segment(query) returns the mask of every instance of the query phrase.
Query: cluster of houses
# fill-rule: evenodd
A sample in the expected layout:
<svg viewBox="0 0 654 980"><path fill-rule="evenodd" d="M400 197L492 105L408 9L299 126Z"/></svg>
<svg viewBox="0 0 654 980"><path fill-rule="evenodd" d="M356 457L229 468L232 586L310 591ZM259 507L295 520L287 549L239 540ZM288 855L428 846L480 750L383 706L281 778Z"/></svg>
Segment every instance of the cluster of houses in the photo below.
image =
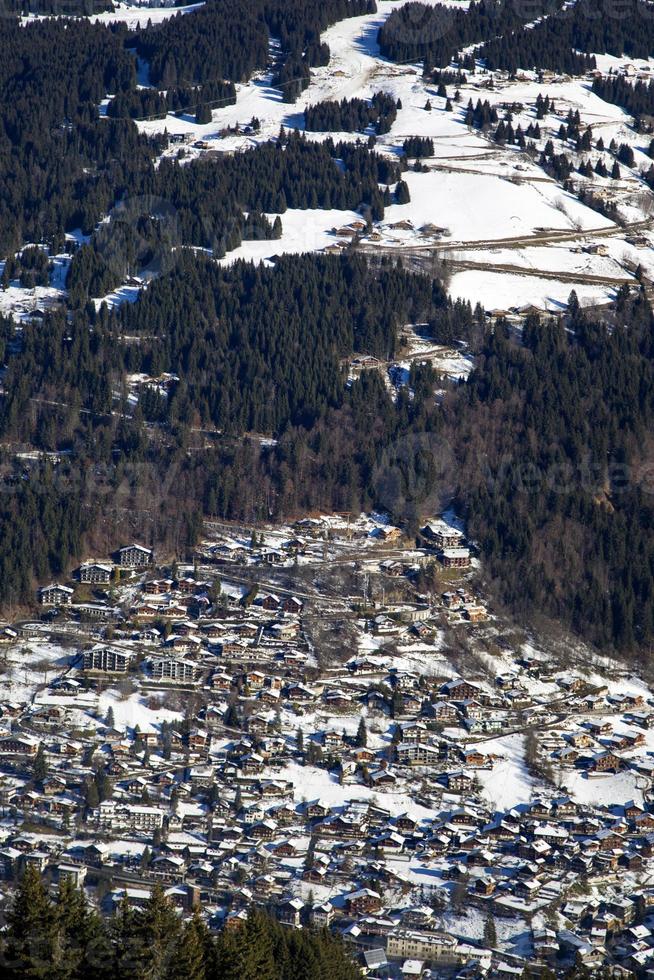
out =
<svg viewBox="0 0 654 980"><path fill-rule="evenodd" d="M109 626L77 622L81 643L28 699L0 701L0 871L7 891L28 865L47 873L53 887L70 878L106 911L124 899L139 907L159 882L184 917L199 909L211 928L238 928L255 904L267 908L290 928L311 925L339 931L365 975L374 978L425 977L518 977L526 967L562 973L576 963L591 971L608 964L616 977L654 973L654 891L647 882L654 868L654 812L649 793L654 773L654 700L644 687L602 685L531 650L501 648L494 671L484 675L474 663L444 674L432 664L445 655L436 638L444 623L487 620L482 599L448 574L449 591L361 611L352 598L351 643L328 665L316 658L303 599L289 591L218 586L211 557L181 574L154 566L151 553L137 545L118 551L115 563L89 562L80 568L79 581L115 587L122 615ZM538 791L508 808L495 803L494 786L522 778L515 765L528 767ZM466 549L463 534L436 520L423 530L427 554ZM491 942L489 931L461 928L463 912L480 922L523 922L521 944ZM15 625L0 634L0 651L34 641L44 624ZM629 779L634 798L622 806L603 798L600 787ZM294 529L309 549L330 530L317 520ZM512 763L506 751L512 739L531 744L521 764ZM115 568L139 570L122 584ZM344 534L372 534L346 523ZM586 787L583 806L576 802L578 786Z"/></svg>
<svg viewBox="0 0 654 980"><path fill-rule="evenodd" d="M152 550L134 543L120 548L111 559L96 560L92 559L85 562L77 569L75 577L80 586L108 586L115 581L119 581L122 575L145 569L153 563L154 558ZM40 605L58 610L63 608L83 619L91 620L110 621L120 618L120 609L108 602L106 596L97 601L87 601L75 598L76 586L53 582L40 588L38 595Z"/></svg>

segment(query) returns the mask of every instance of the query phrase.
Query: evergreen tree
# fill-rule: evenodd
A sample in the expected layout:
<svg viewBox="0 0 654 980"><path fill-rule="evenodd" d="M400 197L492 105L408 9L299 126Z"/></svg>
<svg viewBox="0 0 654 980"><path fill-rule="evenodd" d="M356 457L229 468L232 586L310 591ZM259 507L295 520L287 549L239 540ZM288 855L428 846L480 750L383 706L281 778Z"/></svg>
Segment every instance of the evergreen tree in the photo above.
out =
<svg viewBox="0 0 654 980"><path fill-rule="evenodd" d="M150 976L155 977L165 976L181 933L180 919L171 902L165 896L162 885L156 884L146 905L136 916L136 936L138 941L137 948L142 974L146 977Z"/></svg>
<svg viewBox="0 0 654 980"><path fill-rule="evenodd" d="M181 935L173 951L165 973L165 980L205 980L212 966L212 947L206 928L197 914L184 926Z"/></svg>
<svg viewBox="0 0 654 980"><path fill-rule="evenodd" d="M484 926L484 945L491 949L495 949L497 945L497 933L495 921L491 910L489 909Z"/></svg>
<svg viewBox="0 0 654 980"><path fill-rule="evenodd" d="M33 776L36 783L41 784L47 775L48 769L47 763L45 757L44 747L42 742L40 742L38 747L33 766Z"/></svg>
<svg viewBox="0 0 654 980"><path fill-rule="evenodd" d="M7 917L7 930L5 937L3 975L8 978L36 980L48 980L57 976L63 965L63 944L56 911L47 894L38 872L35 868L28 867L21 880Z"/></svg>

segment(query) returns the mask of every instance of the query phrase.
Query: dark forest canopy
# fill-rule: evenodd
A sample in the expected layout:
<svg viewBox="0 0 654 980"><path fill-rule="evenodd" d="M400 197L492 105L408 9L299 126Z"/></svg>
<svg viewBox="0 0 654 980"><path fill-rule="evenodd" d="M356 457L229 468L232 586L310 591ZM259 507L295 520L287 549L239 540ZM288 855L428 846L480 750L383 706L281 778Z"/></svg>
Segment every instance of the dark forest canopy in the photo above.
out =
<svg viewBox="0 0 654 980"><path fill-rule="evenodd" d="M581 312L573 300L569 331L560 322L528 320L519 344L501 326L490 334L475 371L453 405L451 424L462 461L459 504L468 519L471 534L480 542L488 573L494 577L505 600L518 612L545 611L596 644L626 650L651 642L654 631L654 508L649 475L652 458L651 430L654 417L654 333L651 309L642 296L632 301L624 290L617 301L615 321L603 322Z"/></svg>
<svg viewBox="0 0 654 980"><path fill-rule="evenodd" d="M125 899L108 919L90 908L82 892L65 882L59 886L56 898L50 898L36 871L27 869L7 915L8 925L0 945L0 972L9 980L56 978L60 980L149 980L155 976L159 980L334 980L356 980L361 974L341 941L326 930L312 931L285 927L259 910L251 910L245 922L217 934L210 932L199 914L184 922L158 884L142 909L132 909Z"/></svg>
<svg viewBox="0 0 654 980"><path fill-rule="evenodd" d="M399 326L412 316L423 317L433 305L447 306L441 287L388 266L373 277L363 258L280 257L273 270L241 263L227 269L193 257L185 257L169 276L155 283L136 305L121 308L119 329L126 334L155 337L134 349L140 360L132 367L155 374L174 364L184 377L187 400L202 421L232 432L255 431L279 433L289 422L310 427L325 409L342 403L345 379L339 362L352 351L365 351L385 358L393 353Z"/></svg>
<svg viewBox="0 0 654 980"><path fill-rule="evenodd" d="M650 5L643 0L628 0L620 7L620 17L601 16L594 0L582 0L569 6L559 1L529 4L528 20L542 19L527 30L519 6L507 0L481 0L470 5L469 11L455 10L441 5L429 6L419 3L409 3L391 13L379 32L380 47L384 55L397 61L424 61L426 72L435 66L445 67L459 59L461 49L473 43L482 44L475 54L492 69L501 68L513 73L519 69L546 69L579 75L596 65L592 54L601 53L647 59L654 45L654 25Z"/></svg>
<svg viewBox="0 0 654 980"><path fill-rule="evenodd" d="M430 6L417 2L410 2L391 12L379 32L380 49L383 55L399 62L424 61L426 73L434 67L447 67L462 48L475 43L480 43L511 31L523 31L525 24L520 8L513 0L480 0L471 4L468 10L452 8L441 4ZM552 9L553 0L536 0L528 6L532 20ZM554 0L554 7L560 7L563 0Z"/></svg>
<svg viewBox="0 0 654 980"><path fill-rule="evenodd" d="M5 17L0 35L0 86L4 95L0 107L0 254L17 249L26 241L50 241L56 249L62 245L63 231L79 228L88 233L125 190L136 173L151 167L151 160L161 141L145 139L129 121L99 119L98 105L107 95L130 91L136 84L135 58L124 47L125 30L120 26L108 27L79 20L42 20L21 27L19 22Z"/></svg>
<svg viewBox="0 0 654 980"><path fill-rule="evenodd" d="M378 136L388 133L396 117L397 107L395 99L382 92L377 92L370 100L358 99L344 99L339 102L333 101L326 101L307 107L304 112L305 128L310 131L353 132L365 132L370 126Z"/></svg>
<svg viewBox="0 0 654 980"><path fill-rule="evenodd" d="M205 107L209 112L208 122L211 118L210 109L236 104L236 90L233 83L220 80L211 80L202 84L193 86L174 86L162 92L154 88L143 88L119 93L107 105L107 114L114 118L130 118L134 119L163 118L170 112L179 114Z"/></svg>
<svg viewBox="0 0 654 980"><path fill-rule="evenodd" d="M605 101L622 107L638 121L641 116L654 116L654 83L642 81L631 82L621 76L608 76L594 79L592 87L593 92Z"/></svg>

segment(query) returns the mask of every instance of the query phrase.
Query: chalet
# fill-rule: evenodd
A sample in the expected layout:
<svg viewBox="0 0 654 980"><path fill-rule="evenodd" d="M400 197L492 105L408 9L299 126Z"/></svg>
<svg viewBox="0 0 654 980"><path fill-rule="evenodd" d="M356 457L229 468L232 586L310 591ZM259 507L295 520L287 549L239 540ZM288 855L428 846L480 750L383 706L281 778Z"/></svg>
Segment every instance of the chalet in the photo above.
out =
<svg viewBox="0 0 654 980"><path fill-rule="evenodd" d="M469 548L459 547L457 548L443 548L439 555L439 559L445 568L468 568L471 564L471 558Z"/></svg>
<svg viewBox="0 0 654 980"><path fill-rule="evenodd" d="M596 772L617 772L625 766L625 762L621 757L610 751L606 751L598 754L590 759L588 768Z"/></svg>
<svg viewBox="0 0 654 980"><path fill-rule="evenodd" d="M173 579L154 579L146 581L143 585L143 590L146 595L164 595L172 591L174 584Z"/></svg>
<svg viewBox="0 0 654 980"><path fill-rule="evenodd" d="M370 783L372 787L383 786L391 786L397 783L397 778L394 773L387 769L379 769L369 774Z"/></svg>
<svg viewBox="0 0 654 980"><path fill-rule="evenodd" d="M444 684L441 688L441 693L452 699L461 700L479 698L480 690L477 686L463 679L455 679Z"/></svg>
<svg viewBox="0 0 654 980"><path fill-rule="evenodd" d="M345 902L348 912L353 915L363 915L374 914L380 911L382 907L381 897L377 892L367 888L362 888L345 896Z"/></svg>
<svg viewBox="0 0 654 980"><path fill-rule="evenodd" d="M413 833L416 829L419 823L407 813L403 813L398 816L395 821L395 824L398 829L404 833Z"/></svg>
<svg viewBox="0 0 654 980"><path fill-rule="evenodd" d="M296 615L300 615L303 609L303 602L294 596L289 596L282 601L281 606L282 611L289 614Z"/></svg>
<svg viewBox="0 0 654 980"><path fill-rule="evenodd" d="M323 819L330 813L331 809L329 804L320 800L316 800L306 804L305 813L308 820Z"/></svg>
<svg viewBox="0 0 654 980"><path fill-rule="evenodd" d="M422 530L422 535L438 549L454 549L459 548L463 545L464 539L463 533L457 529L449 525L444 521L439 520L428 523Z"/></svg>
<svg viewBox="0 0 654 980"><path fill-rule="evenodd" d="M113 564L88 561L81 565L78 570L79 581L83 583L102 584L106 584L110 582L113 570Z"/></svg>
<svg viewBox="0 0 654 980"><path fill-rule="evenodd" d="M434 720L441 724L448 724L457 720L459 712L456 706L448 702L440 701L428 706L428 712Z"/></svg>
<svg viewBox="0 0 654 980"><path fill-rule="evenodd" d="M118 563L121 568L138 568L150 565L153 561L153 554L152 550L137 544L133 544L120 548L118 552Z"/></svg>
<svg viewBox="0 0 654 980"><path fill-rule="evenodd" d="M419 742L425 740L428 734L426 726L421 722L408 722L404 723L400 723L399 728L400 740L403 742Z"/></svg>
<svg viewBox="0 0 654 980"><path fill-rule="evenodd" d="M487 768L491 763L490 757L487 756L475 749L461 749L460 752L461 758L464 764L471 768Z"/></svg>
<svg viewBox="0 0 654 980"><path fill-rule="evenodd" d="M292 701L307 702L315 700L315 695L311 690L302 684L298 683L289 686L286 691L287 698Z"/></svg>
<svg viewBox="0 0 654 980"><path fill-rule="evenodd" d="M20 756L34 756L37 752L39 743L38 740L27 734L16 734L0 738L0 757L17 755Z"/></svg>
<svg viewBox="0 0 654 980"><path fill-rule="evenodd" d="M457 792L469 792L472 788L474 780L470 775L461 770L459 771L446 774L446 784L448 789Z"/></svg>
<svg viewBox="0 0 654 980"><path fill-rule="evenodd" d="M39 600L41 605L56 606L70 606L72 602L72 598L74 589L64 585L54 583L45 586L39 590Z"/></svg>
<svg viewBox="0 0 654 980"><path fill-rule="evenodd" d="M263 820L252 825L249 831L250 836L259 840L263 840L268 841L272 840L278 827L275 822L270 820Z"/></svg>

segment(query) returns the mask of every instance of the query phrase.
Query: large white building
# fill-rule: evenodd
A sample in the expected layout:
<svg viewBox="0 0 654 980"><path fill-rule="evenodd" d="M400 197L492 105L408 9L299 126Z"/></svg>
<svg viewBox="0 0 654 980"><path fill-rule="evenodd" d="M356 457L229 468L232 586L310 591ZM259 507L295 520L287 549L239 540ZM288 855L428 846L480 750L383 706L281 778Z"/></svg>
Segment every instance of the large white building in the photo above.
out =
<svg viewBox="0 0 654 980"><path fill-rule="evenodd" d="M152 563L153 559L153 554L152 550L136 544L133 544L120 548L118 553L119 559L119 564L121 567L134 568L143 567Z"/></svg>
<svg viewBox="0 0 654 980"><path fill-rule="evenodd" d="M152 674L154 679L164 681L168 680L187 683L191 683L195 681L198 673L198 668L194 663L186 659L166 658L157 658L152 661Z"/></svg>
<svg viewBox="0 0 654 980"><path fill-rule="evenodd" d="M83 669L101 671L111 673L125 673L136 655L133 650L126 650L103 644L99 644L83 652Z"/></svg>

